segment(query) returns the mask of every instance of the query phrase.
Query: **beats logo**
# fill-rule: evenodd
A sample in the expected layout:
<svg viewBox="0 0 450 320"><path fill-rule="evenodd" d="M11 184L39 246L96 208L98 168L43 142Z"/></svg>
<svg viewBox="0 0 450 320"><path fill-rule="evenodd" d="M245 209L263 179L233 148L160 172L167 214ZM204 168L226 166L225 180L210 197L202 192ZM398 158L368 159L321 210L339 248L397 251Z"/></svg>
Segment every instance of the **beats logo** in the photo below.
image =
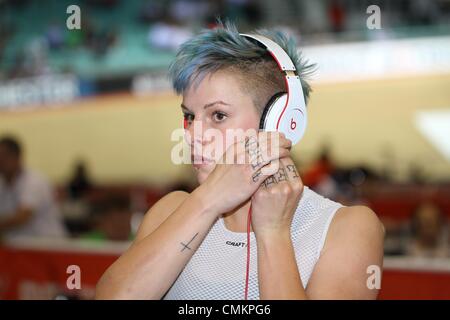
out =
<svg viewBox="0 0 450 320"><path fill-rule="evenodd" d="M293 118L291 118L290 126L291 130L295 130L295 129L297 125Z"/></svg>

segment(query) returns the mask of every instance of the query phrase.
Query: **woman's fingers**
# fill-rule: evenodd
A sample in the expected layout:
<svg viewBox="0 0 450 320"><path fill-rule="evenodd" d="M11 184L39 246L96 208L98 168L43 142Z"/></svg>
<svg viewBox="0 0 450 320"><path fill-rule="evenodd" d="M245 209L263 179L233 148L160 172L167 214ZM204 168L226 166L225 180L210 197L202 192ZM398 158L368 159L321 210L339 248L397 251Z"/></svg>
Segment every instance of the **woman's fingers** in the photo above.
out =
<svg viewBox="0 0 450 320"><path fill-rule="evenodd" d="M274 159L268 164L264 166L259 170L261 171L260 175L264 180L262 183L265 188L270 188L282 183L287 183L294 187L302 184L299 174L292 159L288 156L278 159Z"/></svg>
<svg viewBox="0 0 450 320"><path fill-rule="evenodd" d="M274 151L276 152L280 147L288 149L290 149L292 145L292 142L283 135L285 134L278 132L260 132L258 135L258 140L259 146L266 150L270 151Z"/></svg>
<svg viewBox="0 0 450 320"><path fill-rule="evenodd" d="M258 184L264 183L266 179L272 176L279 171L280 165L279 161L280 160L276 159L272 161L271 161L265 165L260 168L256 169L252 177L254 183L260 183Z"/></svg>
<svg viewBox="0 0 450 320"><path fill-rule="evenodd" d="M282 180L284 171L280 171L280 163L279 159L289 157L292 144L290 140L286 139L283 134L276 132L261 132L256 135L249 136L231 145L223 156L221 161L226 164L244 164L247 168L245 172L251 175L252 182L260 184L268 177L278 173L278 175Z"/></svg>
<svg viewBox="0 0 450 320"><path fill-rule="evenodd" d="M286 173L290 181L294 181L300 179L300 176L296 167L293 161L290 157L284 157L280 159L280 161L281 163L286 170Z"/></svg>
<svg viewBox="0 0 450 320"><path fill-rule="evenodd" d="M279 160L279 159L284 157L288 157L290 153L290 150L285 148L280 147L276 152L269 153L268 151L263 149L258 151L251 159L250 157L250 164L253 170L257 169L262 168L270 164L275 167L277 170L279 166L279 162L274 160Z"/></svg>
<svg viewBox="0 0 450 320"><path fill-rule="evenodd" d="M290 152L291 144L290 140L286 139L283 135L277 132L265 132L260 134L259 139L252 137L246 141L246 160L251 164L253 169L257 169L262 167L268 164L272 161L280 158L288 156Z"/></svg>

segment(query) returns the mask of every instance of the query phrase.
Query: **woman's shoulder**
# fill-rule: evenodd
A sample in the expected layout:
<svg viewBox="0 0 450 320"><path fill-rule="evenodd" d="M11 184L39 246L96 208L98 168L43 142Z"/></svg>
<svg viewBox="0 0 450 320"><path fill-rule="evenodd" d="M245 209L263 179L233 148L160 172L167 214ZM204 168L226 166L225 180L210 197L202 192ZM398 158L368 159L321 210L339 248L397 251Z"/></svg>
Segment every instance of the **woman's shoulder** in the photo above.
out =
<svg viewBox="0 0 450 320"><path fill-rule="evenodd" d="M339 209L339 214L337 214L333 222L336 228L342 227L348 228L349 224L355 227L359 227L359 228L371 226L376 227L382 227L381 221L379 219L377 215L370 207L363 205L355 205L353 206L345 206Z"/></svg>
<svg viewBox="0 0 450 320"><path fill-rule="evenodd" d="M372 209L366 206L362 205L347 206L324 196L305 186L303 195L299 205L303 220L308 219L316 221L322 225L323 234L320 249L325 250L330 247L330 244L336 245L342 241L347 241L344 239L352 238L352 241L357 241L359 236L366 238L378 239L384 237L384 228L377 215Z"/></svg>
<svg viewBox="0 0 450 320"><path fill-rule="evenodd" d="M318 193L312 189L307 186L304 186L302 197L299 204L321 207L322 208L332 206L336 206L340 207L343 206L342 204L324 196Z"/></svg>
<svg viewBox="0 0 450 320"><path fill-rule="evenodd" d="M164 196L159 200L149 209L145 215L137 233L136 237L136 241L140 240L152 232L170 216L184 201L189 195L189 193L182 191L173 191Z"/></svg>
<svg viewBox="0 0 450 320"><path fill-rule="evenodd" d="M377 215L371 208L363 205L357 205L353 206L344 206L338 209L331 222L326 241L324 245L324 249L329 246L330 243L338 243L342 241L361 241L361 238L364 238L370 242L372 240L383 239L385 232L384 227Z"/></svg>

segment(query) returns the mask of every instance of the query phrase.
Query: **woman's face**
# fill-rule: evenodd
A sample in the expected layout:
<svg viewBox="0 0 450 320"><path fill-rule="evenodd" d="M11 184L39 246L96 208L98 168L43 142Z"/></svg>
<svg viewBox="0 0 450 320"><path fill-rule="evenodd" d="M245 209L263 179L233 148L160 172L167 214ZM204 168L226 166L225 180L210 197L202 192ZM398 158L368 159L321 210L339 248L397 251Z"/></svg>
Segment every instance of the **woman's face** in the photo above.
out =
<svg viewBox="0 0 450 320"><path fill-rule="evenodd" d="M186 139L191 148L191 159L196 172L199 183L203 183L215 167L215 163L222 155L229 146L236 141L232 139L226 139L226 133L227 129L240 129L245 131L249 129L257 130L258 128L260 117L249 94L243 92L239 85L238 79L229 72L225 71L219 71L209 75L205 76L199 84L193 86L183 94L182 109L185 117L187 134ZM221 133L220 135L210 134L213 132Z"/></svg>

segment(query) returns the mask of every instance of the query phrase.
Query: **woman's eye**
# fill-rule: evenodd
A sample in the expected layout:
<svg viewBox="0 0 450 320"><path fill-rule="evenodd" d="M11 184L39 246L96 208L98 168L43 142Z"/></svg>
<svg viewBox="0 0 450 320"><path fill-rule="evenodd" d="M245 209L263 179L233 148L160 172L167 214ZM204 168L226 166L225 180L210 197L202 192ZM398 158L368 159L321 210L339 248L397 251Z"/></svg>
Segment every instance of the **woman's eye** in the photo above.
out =
<svg viewBox="0 0 450 320"><path fill-rule="evenodd" d="M224 121L227 116L227 115L221 112L214 112L213 117L214 121L219 122Z"/></svg>
<svg viewBox="0 0 450 320"><path fill-rule="evenodd" d="M192 114L184 113L183 116L184 116L184 120L188 122L188 123L192 123L193 120L194 122L194 115Z"/></svg>

